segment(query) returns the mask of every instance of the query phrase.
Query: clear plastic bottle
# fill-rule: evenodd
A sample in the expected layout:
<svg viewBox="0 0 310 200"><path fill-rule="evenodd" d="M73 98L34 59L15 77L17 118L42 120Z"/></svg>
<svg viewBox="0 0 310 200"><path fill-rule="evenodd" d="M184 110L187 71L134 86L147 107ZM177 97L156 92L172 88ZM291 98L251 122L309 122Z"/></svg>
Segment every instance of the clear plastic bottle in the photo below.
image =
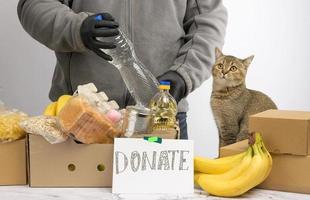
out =
<svg viewBox="0 0 310 200"><path fill-rule="evenodd" d="M152 129L153 131L158 130L166 130L170 128L174 128L176 121L177 108L177 104L175 100L170 94L169 92L170 88L170 82L165 81L161 81L159 87L160 91L153 97L150 103L150 107L152 111L153 115L152 124L151 122Z"/></svg>
<svg viewBox="0 0 310 200"><path fill-rule="evenodd" d="M121 30L119 35L115 37L109 38L115 41L117 47L113 49L102 49L106 54L110 55L113 59L110 63L114 65L119 71L130 93L136 102L137 106L147 108L151 99L158 91L158 86L159 84L157 80L150 71L145 68L143 64L139 61L134 51L133 45L129 39L125 35ZM106 41L108 38L98 38L100 40Z"/></svg>

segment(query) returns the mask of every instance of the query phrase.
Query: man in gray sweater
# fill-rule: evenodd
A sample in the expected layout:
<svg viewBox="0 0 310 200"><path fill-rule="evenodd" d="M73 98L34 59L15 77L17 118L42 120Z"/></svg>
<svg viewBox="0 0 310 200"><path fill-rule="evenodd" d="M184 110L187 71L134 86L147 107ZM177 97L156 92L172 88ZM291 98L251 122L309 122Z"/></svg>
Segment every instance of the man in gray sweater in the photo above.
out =
<svg viewBox="0 0 310 200"><path fill-rule="evenodd" d="M133 43L137 56L154 75L160 80L169 80L171 84L171 93L178 102L178 113L177 117L180 123L181 138L187 139L186 113L188 109L188 104L185 97L197 88L210 77L210 73L214 58L215 47L222 47L224 40L227 18L227 12L222 4L222 0L20 0L18 6L18 15L24 29L35 39L49 48L55 51L57 62L54 73L49 98L54 101L63 94L71 94L76 90L78 85L93 82L99 90L105 91L110 98L116 100L122 108L131 103L131 97L117 69L107 61L113 59L108 55L104 54L100 49L106 49L115 48L116 43L97 41L96 37L104 37L117 36L119 27L126 34ZM102 21L95 20L97 15L101 15Z"/></svg>

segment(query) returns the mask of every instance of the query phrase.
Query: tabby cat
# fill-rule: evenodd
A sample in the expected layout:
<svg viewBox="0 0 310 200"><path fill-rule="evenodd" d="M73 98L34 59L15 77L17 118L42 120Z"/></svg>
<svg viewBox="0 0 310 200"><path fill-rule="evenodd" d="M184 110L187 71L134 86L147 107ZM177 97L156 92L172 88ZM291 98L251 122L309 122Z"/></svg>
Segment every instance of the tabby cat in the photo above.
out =
<svg viewBox="0 0 310 200"><path fill-rule="evenodd" d="M233 56L224 55L217 47L215 51L216 55L216 61L212 69L213 83L213 89L211 97L211 106L218 130L219 130L220 146L228 145L247 138L248 136L248 124L249 116L269 109L275 109L277 108L274 102L266 95L258 91L247 89L245 82L246 74L249 66L255 56L251 56L245 59L240 59Z"/></svg>

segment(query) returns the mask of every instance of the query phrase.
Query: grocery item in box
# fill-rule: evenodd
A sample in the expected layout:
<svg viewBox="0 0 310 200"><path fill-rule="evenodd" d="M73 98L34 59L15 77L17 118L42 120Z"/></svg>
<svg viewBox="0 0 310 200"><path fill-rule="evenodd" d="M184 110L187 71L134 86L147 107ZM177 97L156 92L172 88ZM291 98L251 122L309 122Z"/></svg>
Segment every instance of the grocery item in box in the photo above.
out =
<svg viewBox="0 0 310 200"><path fill-rule="evenodd" d="M79 85L77 91L75 92L75 96L83 97L87 102L90 105L94 107L100 112L103 114L115 124L119 123L120 122L122 118L121 114L118 110L119 106L115 100L108 101L109 99L107 95L102 91L98 93L97 94L97 89L95 85L93 83L89 83L84 85Z"/></svg>
<svg viewBox="0 0 310 200"><path fill-rule="evenodd" d="M28 133L39 135L43 136L48 142L52 144L61 143L67 140L68 136L63 133L58 126L56 117L50 116L35 116L37 117L32 117L25 119L20 122L20 126Z"/></svg>
<svg viewBox="0 0 310 200"><path fill-rule="evenodd" d="M10 109L6 108L3 104L1 105L0 106L0 143L9 142L11 142L22 138L26 135L25 134L24 130L19 126L19 122L23 119L27 117L27 115L15 109Z"/></svg>
<svg viewBox="0 0 310 200"><path fill-rule="evenodd" d="M72 96L70 95L64 95L60 96L56 102L53 102L48 105L45 109L43 113L44 115L51 116L57 116L66 103L69 101Z"/></svg>
<svg viewBox="0 0 310 200"><path fill-rule="evenodd" d="M151 99L150 103L150 107L153 113L152 118L151 129L155 131L158 130L166 130L170 128L174 128L175 124L176 124L177 104L175 100L172 95L169 94L170 86L170 82L168 81L161 81L160 84L159 89L160 91Z"/></svg>
<svg viewBox="0 0 310 200"><path fill-rule="evenodd" d="M122 135L122 132L115 126L111 120L110 120L102 113L95 107L89 104L87 100L83 97L75 96L67 103L58 116L58 122L63 131L67 134L71 134L76 139L81 142L86 144L99 143L113 143L114 137L118 137Z"/></svg>

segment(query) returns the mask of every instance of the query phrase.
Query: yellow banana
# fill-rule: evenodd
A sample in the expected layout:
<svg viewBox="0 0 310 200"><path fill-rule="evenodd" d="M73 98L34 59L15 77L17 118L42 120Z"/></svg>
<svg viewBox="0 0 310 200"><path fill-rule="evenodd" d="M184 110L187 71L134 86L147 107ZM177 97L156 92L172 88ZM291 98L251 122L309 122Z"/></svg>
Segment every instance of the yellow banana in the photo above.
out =
<svg viewBox="0 0 310 200"><path fill-rule="evenodd" d="M240 163L230 170L224 173L220 174L208 174L204 177L210 180L212 179L217 180L225 181L226 180L231 180L237 178L246 170L251 166L251 163L253 155L253 150L250 146L246 152L246 154ZM201 176L197 177L195 178L198 179ZM195 180L197 181L199 180Z"/></svg>
<svg viewBox="0 0 310 200"><path fill-rule="evenodd" d="M262 138L260 134L256 134L256 140L259 140L259 145L258 143L259 151L262 154L264 161L268 167L267 168L265 175L259 180L258 181L259 183L258 184L262 183L268 176L270 174L272 167L272 158L270 154L267 150L263 142Z"/></svg>
<svg viewBox="0 0 310 200"><path fill-rule="evenodd" d="M201 188L209 193L217 196L232 197L241 195L257 185L261 182L263 178L266 174L270 167L264 158L264 154L261 154L257 141L252 147L254 152L254 155L251 161L250 166L235 178L229 180L225 180L213 178L209 178L209 175L200 175L197 182Z"/></svg>
<svg viewBox="0 0 310 200"><path fill-rule="evenodd" d="M59 97L57 103L56 115L57 115L59 114L61 110L65 105L72 97L71 95L63 95Z"/></svg>
<svg viewBox="0 0 310 200"><path fill-rule="evenodd" d="M204 175L204 173L198 173L200 172L196 173L195 171L194 176L194 182L195 186L198 186L198 180L201 175Z"/></svg>
<svg viewBox="0 0 310 200"><path fill-rule="evenodd" d="M199 157L195 157L194 160L194 171L197 172L205 173L210 174L218 174L223 173L231 169L241 162L241 161L246 154L246 152L244 152L239 154L231 156L215 159L211 159Z"/></svg>
<svg viewBox="0 0 310 200"><path fill-rule="evenodd" d="M56 116L57 102L53 102L49 104L45 109L43 113L44 115L51 116Z"/></svg>

